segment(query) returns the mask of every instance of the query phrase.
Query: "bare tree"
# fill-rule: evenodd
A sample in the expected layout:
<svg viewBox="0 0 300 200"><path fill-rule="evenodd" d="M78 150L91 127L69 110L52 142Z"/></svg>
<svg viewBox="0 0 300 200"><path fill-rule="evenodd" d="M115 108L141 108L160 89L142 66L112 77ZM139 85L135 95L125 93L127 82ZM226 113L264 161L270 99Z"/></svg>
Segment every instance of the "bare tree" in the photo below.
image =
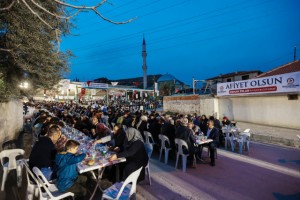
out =
<svg viewBox="0 0 300 200"><path fill-rule="evenodd" d="M80 5L80 6L68 3L66 1L56 0L50 0L52 1L59 5L60 5L65 8L70 8L68 9L74 10L74 14L71 14L67 16L62 16L62 15L58 13L52 12L47 8L43 6L34 0L11 0L11 3L6 6L7 7L0 8L0 12L2 12L9 11L15 4L20 3L25 5L30 12L34 15L43 23L50 29L54 31L56 35L57 44L57 48L59 51L60 47L60 42L59 37L60 39L61 32L58 26L54 26L47 22L46 17L42 18L39 12L43 12L57 19L57 21L61 20L65 20L68 25L68 23L69 19L70 20L82 12L89 11L93 12L103 20L104 20L110 23L117 24L126 24L131 22L137 18L132 18L128 20L119 22L120 21L114 21L108 18L101 14L99 10L100 7L106 3L111 5L113 4L107 1L108 0L103 0L96 4L97 5L90 6ZM11 51L10 49L6 49L0 48L0 51ZM68 31L70 32L70 28Z"/></svg>

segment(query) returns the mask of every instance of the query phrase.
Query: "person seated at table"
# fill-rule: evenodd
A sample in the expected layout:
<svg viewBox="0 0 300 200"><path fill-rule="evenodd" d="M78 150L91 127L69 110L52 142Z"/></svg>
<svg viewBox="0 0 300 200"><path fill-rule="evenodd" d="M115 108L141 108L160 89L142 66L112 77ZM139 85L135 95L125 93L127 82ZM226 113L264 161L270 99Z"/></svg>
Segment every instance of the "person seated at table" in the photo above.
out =
<svg viewBox="0 0 300 200"><path fill-rule="evenodd" d="M110 147L111 150L117 152L122 152L124 149L125 148L126 134L122 126L122 125L117 123L113 128L113 138L112 138L114 142L113 141L113 146Z"/></svg>
<svg viewBox="0 0 300 200"><path fill-rule="evenodd" d="M207 125L208 120L206 116L207 115L202 115L200 119L200 126L199 126L202 132L205 133L206 133L208 128Z"/></svg>
<svg viewBox="0 0 300 200"><path fill-rule="evenodd" d="M110 136L111 132L111 131L105 124L101 123L100 124L97 117L93 117L92 120L93 125L95 125L95 130L92 131L92 138L96 138L100 139L107 136Z"/></svg>
<svg viewBox="0 0 300 200"><path fill-rule="evenodd" d="M78 175L77 168L77 163L79 163L87 156L84 153L76 155L78 151L78 147L80 146L80 143L74 140L68 140L65 146L66 150L66 152L62 152L58 154L57 155L55 161L55 162L57 166L57 180L55 184L60 192L71 192L75 194L75 198L78 199L83 199L86 195L87 191L86 186L87 177L86 176Z"/></svg>
<svg viewBox="0 0 300 200"><path fill-rule="evenodd" d="M61 135L61 131L57 125L53 125L48 131L47 135L43 137L39 137L41 138L34 144L33 148L29 157L29 165L31 169L34 167L38 167L44 175L48 180L55 178L55 173L53 173L53 171L55 167L55 162L54 162L57 151L55 147L56 142L57 142Z"/></svg>
<svg viewBox="0 0 300 200"><path fill-rule="evenodd" d="M231 124L231 121L227 118L229 117L224 116L222 122L223 127L224 126L227 126Z"/></svg>
<svg viewBox="0 0 300 200"><path fill-rule="evenodd" d="M191 121L188 123L188 128L192 130L194 134L195 135L199 135L199 132L201 132L200 127L196 125Z"/></svg>
<svg viewBox="0 0 300 200"><path fill-rule="evenodd" d="M196 138L192 130L187 127L188 125L188 120L187 118L183 118L179 127L178 126L175 132L175 137L183 140L187 143L188 147L188 149L184 149L185 152L183 153L189 153L190 155L189 159L193 159L193 155L195 154L197 149L194 146L195 141L196 143Z"/></svg>
<svg viewBox="0 0 300 200"><path fill-rule="evenodd" d="M141 167L143 167L143 168L138 179L138 182L144 180L145 176L145 167L148 163L149 159L144 146L144 142L142 137L140 133L137 129L130 127L126 130L126 132L127 142L126 147L123 152L120 152L116 154L112 155L109 161L113 161L119 158L125 157L126 159L125 165L123 171L123 178L121 179L125 180L131 173L135 171Z"/></svg>
<svg viewBox="0 0 300 200"><path fill-rule="evenodd" d="M144 131L148 131L148 117L146 115L142 115L139 121L136 126L137 129L139 130L143 137L143 139L145 139L144 132Z"/></svg>
<svg viewBox="0 0 300 200"><path fill-rule="evenodd" d="M211 166L215 166L215 148L218 146L219 142L219 130L215 127L214 126L214 122L213 120L209 120L208 123L208 129L206 133L207 139L212 139L213 141L207 144L210 152Z"/></svg>

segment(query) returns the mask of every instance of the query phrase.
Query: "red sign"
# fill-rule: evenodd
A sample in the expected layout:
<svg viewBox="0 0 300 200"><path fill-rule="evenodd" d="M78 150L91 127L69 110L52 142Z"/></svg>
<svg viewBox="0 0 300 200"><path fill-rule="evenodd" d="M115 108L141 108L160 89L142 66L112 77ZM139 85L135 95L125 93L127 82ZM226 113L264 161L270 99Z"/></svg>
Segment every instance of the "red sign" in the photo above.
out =
<svg viewBox="0 0 300 200"><path fill-rule="evenodd" d="M255 88L243 89L233 90L229 90L229 94L236 94L249 93L253 93L266 92L277 91L277 87L275 86L270 86L272 87L267 87Z"/></svg>

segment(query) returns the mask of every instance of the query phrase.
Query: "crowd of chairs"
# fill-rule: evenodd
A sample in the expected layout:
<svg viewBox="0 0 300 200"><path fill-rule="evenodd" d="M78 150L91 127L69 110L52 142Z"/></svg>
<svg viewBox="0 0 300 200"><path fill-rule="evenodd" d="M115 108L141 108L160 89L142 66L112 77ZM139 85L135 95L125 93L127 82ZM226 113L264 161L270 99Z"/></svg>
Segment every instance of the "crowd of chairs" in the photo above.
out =
<svg viewBox="0 0 300 200"><path fill-rule="evenodd" d="M250 147L250 138L251 136L250 129L246 129L238 135L240 136L238 137L234 137L234 134L230 135L230 132L225 132L225 148L227 151L229 144L231 148L232 153L233 152L235 151L236 144L238 145L239 149L239 153L242 154L243 150L247 149L248 154L249 153Z"/></svg>

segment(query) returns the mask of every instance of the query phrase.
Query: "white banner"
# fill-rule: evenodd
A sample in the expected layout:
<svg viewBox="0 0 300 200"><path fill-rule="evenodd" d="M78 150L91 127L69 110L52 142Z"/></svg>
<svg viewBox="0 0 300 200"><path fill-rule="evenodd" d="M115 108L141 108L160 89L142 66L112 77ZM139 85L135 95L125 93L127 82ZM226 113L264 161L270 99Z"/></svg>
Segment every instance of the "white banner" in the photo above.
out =
<svg viewBox="0 0 300 200"><path fill-rule="evenodd" d="M300 92L300 71L298 72L290 73L279 75L267 77L252 79L240 81L233 82L219 83L217 85L217 96L228 96L241 95L258 94L279 93L296 92Z"/></svg>
<svg viewBox="0 0 300 200"><path fill-rule="evenodd" d="M118 84L118 82L111 82L112 87L113 86L117 86Z"/></svg>
<svg viewBox="0 0 300 200"><path fill-rule="evenodd" d="M108 84L102 83L98 83L90 82L90 85L88 86L87 82L83 82L82 85L83 88L102 88L103 89L108 88Z"/></svg>

